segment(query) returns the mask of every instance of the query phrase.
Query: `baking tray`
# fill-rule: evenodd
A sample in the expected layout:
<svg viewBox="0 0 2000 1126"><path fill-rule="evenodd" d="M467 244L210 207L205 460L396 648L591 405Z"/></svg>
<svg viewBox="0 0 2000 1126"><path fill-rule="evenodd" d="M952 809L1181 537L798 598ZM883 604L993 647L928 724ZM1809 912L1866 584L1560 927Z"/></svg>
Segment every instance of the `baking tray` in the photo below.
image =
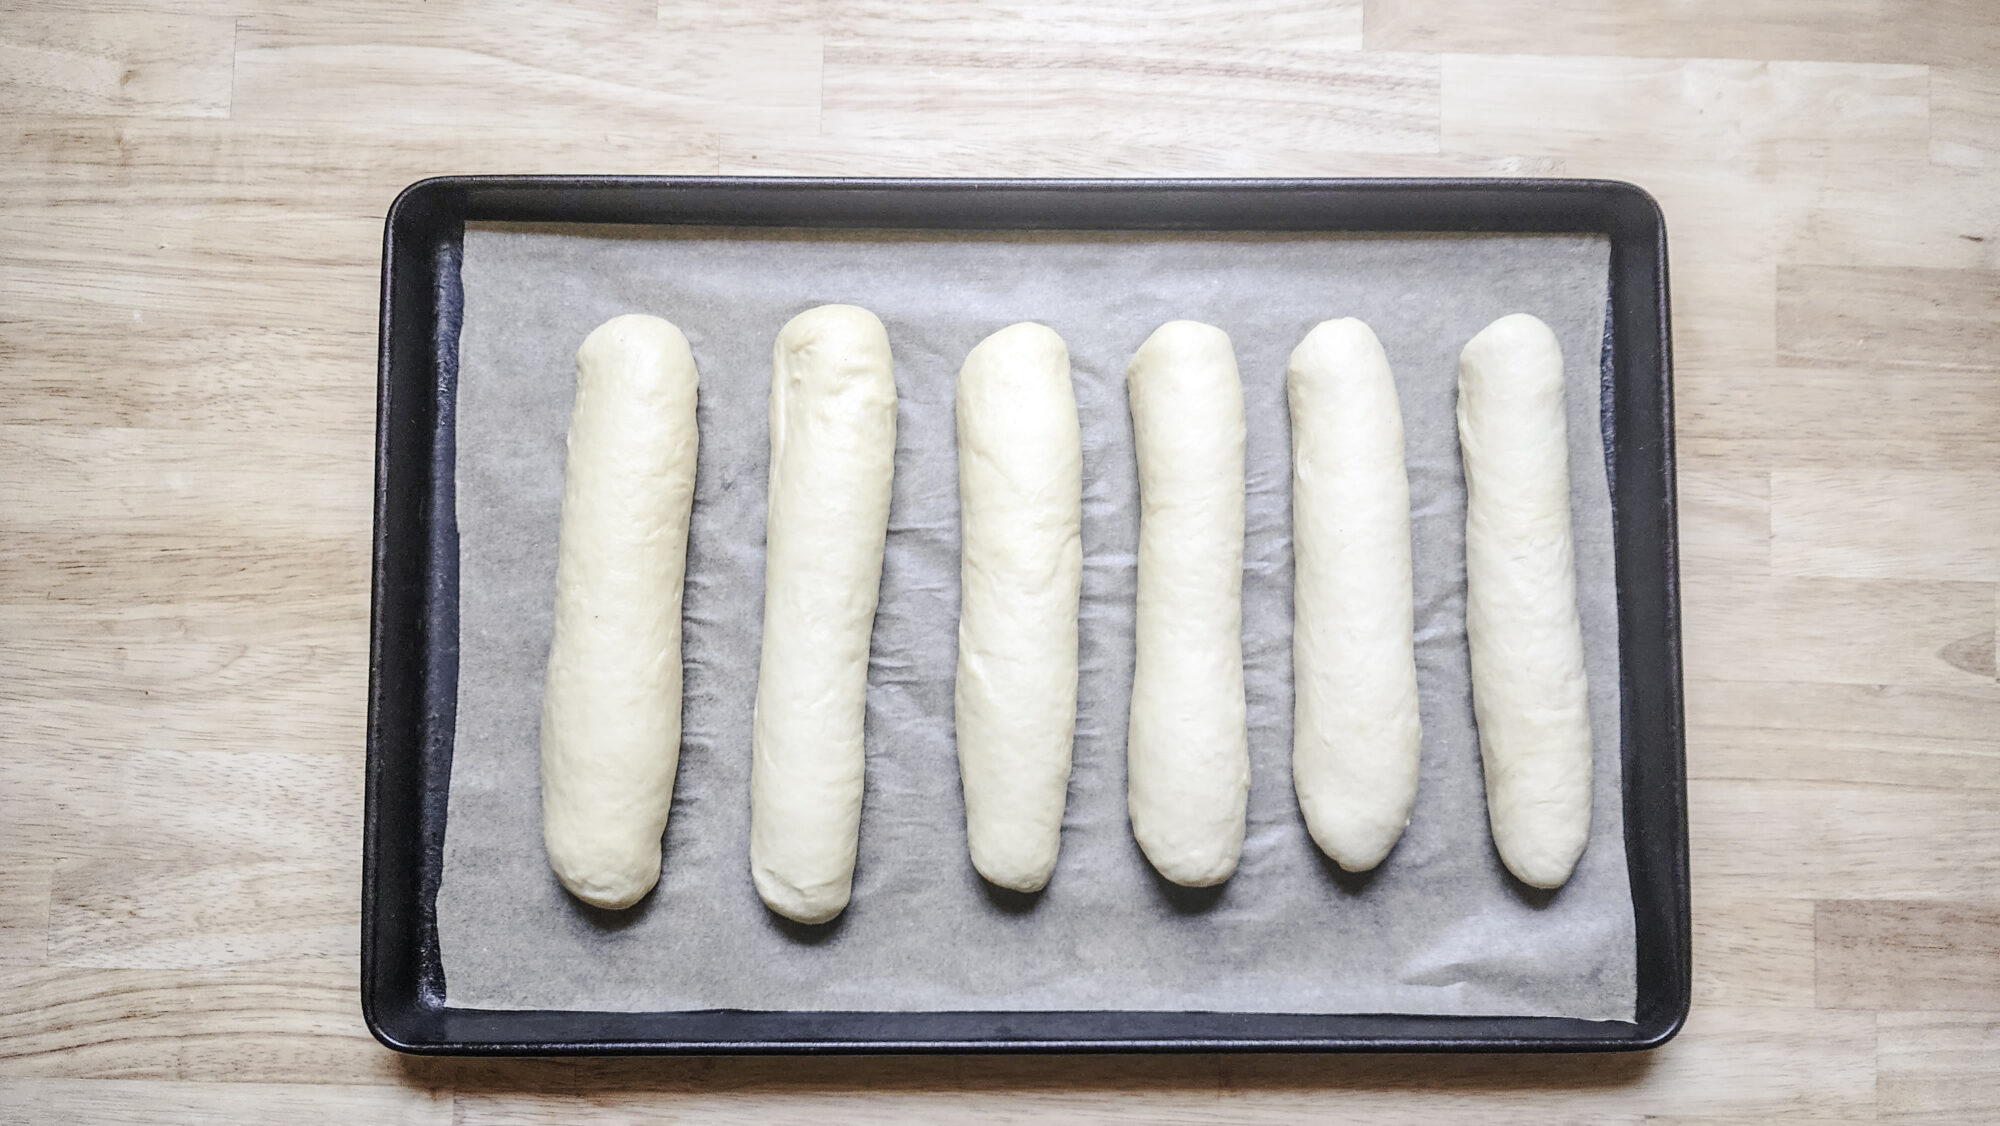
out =
<svg viewBox="0 0 2000 1126"><path fill-rule="evenodd" d="M409 186L389 208L384 241L360 981L366 1024L383 1044L405 1052L479 1055L1051 1051L1599 1051L1653 1048L1678 1032L1689 1008L1691 969L1665 230L1655 201L1632 184L1577 180L920 180L533 176L433 178ZM457 268L466 220L826 228L1433 232L1598 232L1609 238L1611 275L1605 358L1612 380L1603 427L1610 464L1619 613L1625 842L1635 915L1638 980L1634 1022L1566 1018L1184 1012L626 1012L483 1010L447 1006L435 924L453 736L457 656L457 551L452 519L453 415L461 302Z"/></svg>

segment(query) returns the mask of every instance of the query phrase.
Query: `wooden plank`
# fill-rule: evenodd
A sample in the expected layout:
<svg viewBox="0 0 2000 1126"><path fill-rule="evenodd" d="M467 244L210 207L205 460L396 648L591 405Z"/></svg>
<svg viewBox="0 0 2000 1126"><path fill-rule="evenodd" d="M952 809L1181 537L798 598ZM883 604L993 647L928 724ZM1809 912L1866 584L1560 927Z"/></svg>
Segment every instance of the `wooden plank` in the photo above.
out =
<svg viewBox="0 0 2000 1126"><path fill-rule="evenodd" d="M147 1126L164 1122L187 1123L283 1122L290 1126L350 1126L355 1123L395 1123L413 1126L451 1126L452 1106L450 1094L406 1085L329 1085L306 1082L290 1083L191 1082L130 1080L0 1079L0 1123L91 1123L103 1126Z"/></svg>
<svg viewBox="0 0 2000 1126"><path fill-rule="evenodd" d="M1744 265L1731 258L1678 246L1673 251L1670 290L1676 388L1685 380L1699 389L1702 379L1737 381L1772 363L1776 333L1775 311L1776 269L1755 263ZM1676 422L1685 415L1697 434L1708 416L1700 410L1700 400L1684 408L1676 396Z"/></svg>
<svg viewBox="0 0 2000 1126"><path fill-rule="evenodd" d="M358 957L357 891L360 883L359 856L203 863L172 855L161 858L79 858L62 860L55 869L48 913L48 962L56 965L109 968L184 969Z"/></svg>
<svg viewBox="0 0 2000 1126"><path fill-rule="evenodd" d="M137 197L151 204L172 204L174 217L240 220L247 215L364 217L378 224L398 190L431 175L528 173L701 174L717 170L714 135L664 127L574 128L561 123L533 125L509 119L460 122L165 120L0 115L0 211L129 210Z"/></svg>
<svg viewBox="0 0 2000 1126"><path fill-rule="evenodd" d="M1774 1121L1784 1122L1786 1126L1871 1126L1879 1120L1871 1109L1858 1107L1843 1113L1823 1113L1811 1110L1794 1114L1789 1112L1777 1120L1768 1115L1752 1113L1727 1113L1686 1115L1672 1114L1646 1116L1646 1126L1761 1126Z"/></svg>
<svg viewBox="0 0 2000 1126"><path fill-rule="evenodd" d="M1686 671L1691 678L1763 681L1812 681L1921 687L1953 687L1993 681L1993 583L1727 577L1692 572L1685 578L1683 635Z"/></svg>
<svg viewBox="0 0 2000 1126"><path fill-rule="evenodd" d="M271 859L316 867L355 855L360 832L363 765L359 742L343 755L281 751L189 751L150 749L127 728L126 747L111 751L86 751L36 740L10 740L0 777L0 843L8 855L86 856L138 860L170 853L191 863Z"/></svg>
<svg viewBox="0 0 2000 1126"><path fill-rule="evenodd" d="M2000 168L2000 64L1983 67L1933 67L1930 88L1931 114L1931 159L1936 163L1968 168Z"/></svg>
<svg viewBox="0 0 2000 1126"><path fill-rule="evenodd" d="M45 857L10 851L8 862L0 867L0 965L38 965L46 960L51 885L54 862Z"/></svg>
<svg viewBox="0 0 2000 1126"><path fill-rule="evenodd" d="M553 126L589 120L601 128L674 126L692 131L814 129L818 122L821 40L817 35L671 31L660 27L650 13L589 11L565 5L505 7L502 19L487 5L411 9L317 5L246 17L238 24L232 116L239 118L363 122L386 120L440 125L490 120Z"/></svg>
<svg viewBox="0 0 2000 1126"><path fill-rule="evenodd" d="M107 332L101 323L39 321L34 331L0 332L0 364L18 374L0 405L0 425L47 424L135 429L191 429L248 432L336 427L359 433L372 427L375 331L328 326L213 322L230 311L191 314L208 324L154 317L138 327Z"/></svg>
<svg viewBox="0 0 2000 1126"><path fill-rule="evenodd" d="M1692 912L1694 949L1694 1004L1700 1008L1715 1006L1742 1009L1774 1007L1811 1007L1814 1003L1814 902L1758 894L1718 893L1707 887L1695 886Z"/></svg>
<svg viewBox="0 0 2000 1126"><path fill-rule="evenodd" d="M1993 351L1993 322L2000 309L2000 272L1947 269L1780 266L1778 278L1778 356L1786 364L1865 367L1878 372L1935 368L1990 373L2000 367Z"/></svg>
<svg viewBox="0 0 2000 1126"><path fill-rule="evenodd" d="M1836 439L1774 435L1762 438L1751 436L1710 436L1695 434L1676 444L1677 465L1696 470L1717 470L1746 466L1811 468L1821 466L1863 466L1877 470L1932 470L1941 464L1952 464L2000 453L2000 435L1993 440L1965 440L1948 437L1902 442L1884 438Z"/></svg>
<svg viewBox="0 0 2000 1126"><path fill-rule="evenodd" d="M1358 0L1113 0L1081 6L1054 0L1008 0L1002 3L960 0L915 5L899 0L790 0L718 7L698 0L660 0L657 13L663 27L677 32L714 30L721 26L772 34L814 33L832 37L985 46L1003 43L1058 44L1117 50L1171 43L1283 46L1309 42L1354 51L1362 46L1362 3Z"/></svg>
<svg viewBox="0 0 2000 1126"><path fill-rule="evenodd" d="M1991 1126L1994 1107L2000 1106L2000 1028L2000 1015L1989 1012L1941 1013L1883 1013L1878 1020L1880 1065L1878 1084L1878 1105L1882 1121L1971 1126Z"/></svg>
<svg viewBox="0 0 2000 1126"><path fill-rule="evenodd" d="M1253 135L1275 144L1353 151L1436 153L1438 149L1438 61L1428 56L1346 52L1305 44L1276 48L1165 44L1107 52L1045 44L987 45L976 49L922 46L862 39L838 39L827 42L824 68L823 133L857 137L955 137L1007 118L1015 139L1111 137L1148 145L1218 142Z"/></svg>
<svg viewBox="0 0 2000 1126"><path fill-rule="evenodd" d="M570 1094L498 1093L477 1089L456 1092L454 1126L560 1126L586 1116L591 1123L635 1124L669 1122L697 1122L767 1126L821 1126L828 1122L859 1121L925 1123L1020 1123L1028 1116L1058 1121L1140 1124L1209 1122L1214 1095L1189 1096L1145 1090L1111 1096L1087 1089L1063 1096L1051 1090L1033 1093L962 1088L948 1082L934 1090L870 1091L836 1080L823 1085L737 1091L720 1083L674 1097L671 1113L663 1111L657 1093L643 1088ZM1489 1120L1501 1123L1529 1120L1503 1117Z"/></svg>
<svg viewBox="0 0 2000 1126"><path fill-rule="evenodd" d="M210 537L188 534L68 533L11 532L6 553L0 553L0 621L19 623L67 619L73 626L82 614L149 616L164 608L212 614L219 608L244 607L258 614L280 609L309 613L328 604L366 599L371 546L346 536L304 537L261 535ZM38 611L59 603L61 612L44 618ZM147 583L134 584L134 575L145 575Z"/></svg>
<svg viewBox="0 0 2000 1126"><path fill-rule="evenodd" d="M1300 1122L1337 1115L1426 1110L1439 1117L1457 1110L1468 1123L1505 1110L1576 1115L1581 1122L1593 1115L1738 1113L1780 1118L1796 1115L1865 1115L1874 1107L1874 1014L1787 1008L1701 1006L1693 1009L1685 1033L1658 1051L1640 1056L1447 1056L1415 1061L1393 1057L1230 1056L1222 1059L1226 1108L1245 1121Z"/></svg>
<svg viewBox="0 0 2000 1126"><path fill-rule="evenodd" d="M264 751L275 747L353 755L362 744L361 711L366 680L367 542L351 536L289 540L266 536L139 535L112 533L18 532L7 536L15 550L0 561L0 659L9 667L8 691L0 692L0 721L24 746L53 745L110 752L130 744L132 732L143 731L147 749Z"/></svg>
<svg viewBox="0 0 2000 1126"><path fill-rule="evenodd" d="M1767 575L1770 569L1771 545L1770 474L1698 468L1677 473L1677 510L1680 564L1687 572L1753 576Z"/></svg>
<svg viewBox="0 0 2000 1126"><path fill-rule="evenodd" d="M174 324L210 322L335 328L352 332L373 331L379 309L380 220L370 216L327 218L270 216L231 222L178 215L170 208L136 204L121 211L0 212L0 297L9 336L25 324L92 325L103 332L143 328L160 317ZM365 353L354 356L355 371L372 371L374 356ZM299 299L302 293L315 293L313 302Z"/></svg>
<svg viewBox="0 0 2000 1126"><path fill-rule="evenodd" d="M359 758L364 738L367 594L356 589L350 594L321 593L328 605L314 613L286 606L172 607L150 613L132 609L114 618L71 613L65 634L61 615L0 617L0 658L9 670L8 689L0 695L0 719L22 753L114 754L137 743L149 752L212 752L324 754Z"/></svg>
<svg viewBox="0 0 2000 1126"><path fill-rule="evenodd" d="M1931 472L1839 469L1779 470L1771 475L1772 569L1778 575L1847 578L1905 578L2000 581L2000 474L1969 464L1962 470Z"/></svg>
<svg viewBox="0 0 2000 1126"><path fill-rule="evenodd" d="M1718 161L1648 159L1635 152L1603 157L1583 150L1563 157L1568 175L1633 181L1654 194L1667 213L1675 279L1688 266L1710 269L1772 268L1774 263L2000 270L2000 198L1979 171L1898 160L1768 160Z"/></svg>
<svg viewBox="0 0 2000 1126"><path fill-rule="evenodd" d="M577 1106L589 1107L594 1120L647 1121L669 1095L676 1113L697 1119L799 1122L867 1116L895 1121L1019 1121L1030 1118L1163 1122L1298 1122L1334 1115L1386 1122L1636 1122L1653 1112L1738 1109L1770 1116L1862 1114L1873 1107L1873 1014L1707 1007L1697 1010L1687 1034L1653 1056L1561 1057L1242 1056L797 1060L715 1059L696 1069L661 1070L632 1060L579 1067L525 1063L506 1069L476 1061L423 1061L422 1075L458 1090L459 1122L484 1126L572 1121ZM956 1101L947 1109L938 1100L946 1091Z"/></svg>
<svg viewBox="0 0 2000 1126"><path fill-rule="evenodd" d="M1990 969L2000 958L2000 903L1990 899L1983 902L1867 901L1838 900L1818 903L1814 922L1818 1005L1824 1008L1892 1010L2000 1010L2000 979Z"/></svg>
<svg viewBox="0 0 2000 1126"><path fill-rule="evenodd" d="M1955 791L1858 785L1690 779L1691 862L1696 885L1722 893L1801 898L1965 899L1989 896L2000 877L2000 790Z"/></svg>
<svg viewBox="0 0 2000 1126"><path fill-rule="evenodd" d="M335 417L320 431L235 433L42 425L0 427L0 528L12 532L321 537L354 536L365 542L372 527L372 424L341 425ZM362 417L373 409L357 403L353 414Z"/></svg>
<svg viewBox="0 0 2000 1126"><path fill-rule="evenodd" d="M359 966L353 961L328 959L274 967L191 970L80 969L72 967L0 968L0 1079L139 1079L237 1083L277 1082L365 1086L401 1086L406 1072L401 1058L383 1049L363 1028L355 995Z"/></svg>
<svg viewBox="0 0 2000 1126"><path fill-rule="evenodd" d="M220 117L230 113L230 62L235 31L233 20L224 15L202 16L144 12L65 12L15 6L0 23L0 105L8 113L57 113Z"/></svg>
<svg viewBox="0 0 2000 1126"><path fill-rule="evenodd" d="M1984 373L1933 368L1909 370L1776 366L1766 361L1738 366L1710 363L1675 363L1676 435L1713 448L1730 441L1734 450L1766 449L1766 465L1797 467L1857 468L1902 465L1933 469L1942 466L1982 467L2000 462L2000 397L1992 393L1993 377Z"/></svg>
<svg viewBox="0 0 2000 1126"><path fill-rule="evenodd" d="M1630 3L1619 0L1498 0L1469 6L1446 0L1365 0L1364 43L1370 49L1766 59L1798 59L1919 64L2000 59L2000 33L1984 0L1819 0L1806 11L1794 0L1680 0L1671 4Z"/></svg>
<svg viewBox="0 0 2000 1126"><path fill-rule="evenodd" d="M1794 217L1781 233L1780 260L1791 263L2000 270L2000 193L1992 192L1979 170L1871 161L1810 166L1806 176L1785 176L1792 184L1786 209Z"/></svg>
<svg viewBox="0 0 2000 1126"><path fill-rule="evenodd" d="M1161 136L1139 143L1124 139L1048 137L1030 144L965 137L727 135L720 138L720 170L729 175L904 175L916 176L1129 177L1225 176L1265 177L1436 176L1554 176L1563 172L1558 158L1427 153L1367 153L1302 146L1240 144L1216 148L1189 146Z"/></svg>
<svg viewBox="0 0 2000 1126"><path fill-rule="evenodd" d="M1851 684L1692 679L1687 683L1688 763L1690 777L1712 780L1813 781L1956 790L2000 788L2000 684L1972 682L1941 689Z"/></svg>
<svg viewBox="0 0 2000 1126"><path fill-rule="evenodd" d="M664 1106L690 1121L805 1123L864 1119L902 1122L1017 1121L1027 1115L1125 1122L1199 1122L1219 1106L1219 1062L1217 1056L1163 1056L800 1058L789 1060L718 1057L664 1069L641 1060L555 1061L486 1061L441 1059L412 1061L412 1075L455 1091L460 1124L574 1122L581 1107L593 1122L649 1121Z"/></svg>
<svg viewBox="0 0 2000 1126"><path fill-rule="evenodd" d="M1725 160L1928 159L1930 145L1928 70L1920 66L1698 59L1641 60L1595 57L1553 57L1537 54L1447 54L1442 61L1442 139L1446 151L1706 161ZM1730 122L1726 131L1715 128L1718 119Z"/></svg>

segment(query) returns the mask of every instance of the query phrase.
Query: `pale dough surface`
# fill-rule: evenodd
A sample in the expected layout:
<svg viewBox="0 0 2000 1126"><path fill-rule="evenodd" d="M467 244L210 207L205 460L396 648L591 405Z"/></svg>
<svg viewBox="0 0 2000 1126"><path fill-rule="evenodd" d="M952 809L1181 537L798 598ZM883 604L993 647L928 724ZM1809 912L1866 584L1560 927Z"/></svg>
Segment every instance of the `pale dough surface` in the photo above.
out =
<svg viewBox="0 0 2000 1126"><path fill-rule="evenodd" d="M887 331L875 314L854 305L826 305L798 314L780 330L773 352L763 637L752 736L750 860L755 887L767 907L798 922L820 923L839 915L850 899L863 794L865 709L870 643L882 575L896 443L897 396Z"/></svg>
<svg viewBox="0 0 2000 1126"><path fill-rule="evenodd" d="M1318 847L1347 871L1372 870L1388 855L1407 826L1418 787L1421 740L1414 645L1411 529L1402 414L1388 359L1375 333L1361 320L1347 318L1318 324L1291 354L1287 381L1293 451L1294 651L1295 713L1292 763L1295 789L1309 831Z"/></svg>
<svg viewBox="0 0 2000 1126"><path fill-rule="evenodd" d="M544 841L549 861L565 889L593 906L624 909L643 897L657 883L680 749L682 701L682 600L697 451L697 370L688 342L677 327L656 317L628 313L607 321L588 335L576 354L576 389L568 436L555 591L554 624L539 727Z"/></svg>
<svg viewBox="0 0 2000 1126"><path fill-rule="evenodd" d="M1038 323L1019 323L988 336L968 354L955 387L961 513L961 603L954 713L970 855L981 876L997 885L1026 893L1047 885L1057 860L1076 723L1078 672L1078 619L1082 564L1081 534L1082 446L1067 348L1058 333Z"/></svg>
<svg viewBox="0 0 2000 1126"><path fill-rule="evenodd" d="M1134 667L1128 746L1128 807L1134 833L1149 862L1167 879L1185 886L1213 886L1233 875L1243 850L1250 779L1242 643L1242 583L1245 517L1245 412L1243 391L1230 338L1221 328L1179 319L1161 326L1139 347L1128 368L1127 383L1137 461L1140 505Z"/></svg>
<svg viewBox="0 0 2000 1126"><path fill-rule="evenodd" d="M1562 352L1549 326L1527 313L1501 317L1472 338L1461 353L1457 420L1466 480L1466 626L1470 652L1473 703L1485 773L1489 816L1494 842L1507 868L1528 885L1553 889L1567 882L1590 836L1592 798L1592 739L1574 560Z"/></svg>

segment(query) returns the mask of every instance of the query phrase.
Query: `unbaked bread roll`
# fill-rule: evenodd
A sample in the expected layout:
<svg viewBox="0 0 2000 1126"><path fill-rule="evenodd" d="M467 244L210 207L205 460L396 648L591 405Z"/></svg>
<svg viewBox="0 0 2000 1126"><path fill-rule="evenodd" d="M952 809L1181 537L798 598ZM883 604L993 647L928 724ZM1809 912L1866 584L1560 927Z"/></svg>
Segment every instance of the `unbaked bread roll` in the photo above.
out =
<svg viewBox="0 0 2000 1126"><path fill-rule="evenodd" d="M1128 392L1134 428L1141 514L1137 566L1136 647L1128 749L1128 805L1135 836L1150 862L1167 879L1186 886L1212 886L1228 879L1236 867L1243 847L1249 775L1246 704L1241 645L1241 592L1245 521L1245 413L1243 393L1230 340L1221 329L1190 320L1161 325L1139 348L1128 369Z"/></svg>
<svg viewBox="0 0 2000 1126"><path fill-rule="evenodd" d="M972 862L984 879L1003 887L1030 893L1045 887L1056 863L1075 731L1078 676L1078 620L1081 571L1081 436L1067 350L1060 335L1040 324L1021 322L988 336L969 353L959 374L956 402L961 508L962 570L955 722Z"/></svg>
<svg viewBox="0 0 2000 1126"><path fill-rule="evenodd" d="M1510 871L1528 885L1550 889L1565 884L1587 843L1591 822L1592 744L1574 565L1567 450L1563 356L1553 332L1534 316L1513 313L1490 324L1466 345L1461 356L1457 417L1466 482L1467 623L1474 705L1486 778L1490 824L1499 854Z"/></svg>
<svg viewBox="0 0 2000 1126"><path fill-rule="evenodd" d="M1413 599L1409 493L1400 407L1388 359L1377 337L1364 322L1349 318L1318 324L1291 354L1288 377L1293 457L1295 723L1293 761L1295 789L1310 833L1320 848L1346 871L1367 871L1382 862L1407 826L1418 784L1421 740L1413 635Z"/></svg>
<svg viewBox="0 0 2000 1126"><path fill-rule="evenodd" d="M540 740L544 843L553 870L572 895L599 907L624 909L656 885L678 761L682 699L682 596L697 450L697 371L688 343L676 326L652 316L627 315L611 319L590 333L579 349L560 523L553 634L543 699Z"/></svg>
<svg viewBox="0 0 2000 1126"><path fill-rule="evenodd" d="M774 912L804 923L820 923L837 916L848 903L857 850L864 767L864 728L869 649L883 564L895 453L897 400L889 341L882 323L864 308L830 304L798 314L778 334L773 358L763 643L753 724L751 866L757 892Z"/></svg>

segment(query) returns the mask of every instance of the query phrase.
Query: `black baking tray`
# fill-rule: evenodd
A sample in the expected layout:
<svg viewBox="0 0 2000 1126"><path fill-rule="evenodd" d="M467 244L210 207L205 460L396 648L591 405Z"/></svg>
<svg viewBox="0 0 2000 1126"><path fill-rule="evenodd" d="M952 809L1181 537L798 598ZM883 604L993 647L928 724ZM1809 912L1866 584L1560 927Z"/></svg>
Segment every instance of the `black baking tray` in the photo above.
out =
<svg viewBox="0 0 2000 1126"><path fill-rule="evenodd" d="M1650 195L1624 182L1549 179L1003 180L470 176L426 179L404 190L387 213L383 259L361 945L361 991L366 1025L383 1044L405 1052L472 1055L1164 1051L1600 1051L1654 1048L1678 1032L1690 1006L1691 957L1665 221ZM1604 429L1612 493L1620 638L1624 823L1637 941L1636 1022L1541 1017L1179 1012L636 1012L480 1010L447 1006L435 922L453 738L457 656L457 551L452 488L462 232L467 220L538 222L851 228L1434 232L1602 232L1611 242Z"/></svg>

